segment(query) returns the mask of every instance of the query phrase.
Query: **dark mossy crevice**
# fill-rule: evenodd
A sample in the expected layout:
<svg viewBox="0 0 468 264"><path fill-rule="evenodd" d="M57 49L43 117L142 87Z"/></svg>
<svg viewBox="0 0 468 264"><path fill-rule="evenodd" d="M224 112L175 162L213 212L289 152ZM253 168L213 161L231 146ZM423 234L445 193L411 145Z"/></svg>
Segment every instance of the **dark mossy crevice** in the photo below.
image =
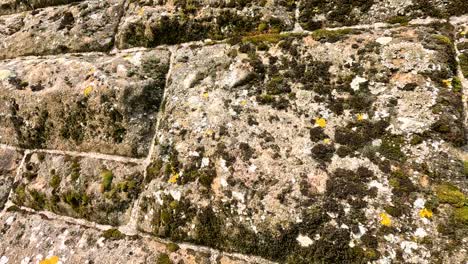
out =
<svg viewBox="0 0 468 264"><path fill-rule="evenodd" d="M347 146L354 150L360 149L361 148L368 144L373 140L381 137L386 134L386 129L390 124L384 120L380 120L376 122L372 122L365 120L361 120L363 121L354 122L342 127L337 127L335 133L335 141L340 144Z"/></svg>
<svg viewBox="0 0 468 264"><path fill-rule="evenodd" d="M331 25L350 26L359 23L359 13L366 13L371 8L374 3L374 0L366 0L352 1L340 0L327 2L318 0L310 0L306 1L300 1L299 7L300 13L299 22L304 29L309 30L315 30L327 25ZM314 16L325 15L326 20L324 21L314 19Z"/></svg>

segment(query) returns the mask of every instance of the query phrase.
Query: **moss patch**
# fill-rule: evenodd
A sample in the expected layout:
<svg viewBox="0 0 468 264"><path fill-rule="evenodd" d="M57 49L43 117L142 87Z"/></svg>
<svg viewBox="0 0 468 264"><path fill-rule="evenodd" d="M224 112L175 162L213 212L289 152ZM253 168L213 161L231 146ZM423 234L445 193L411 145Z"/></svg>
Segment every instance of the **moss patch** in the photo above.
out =
<svg viewBox="0 0 468 264"><path fill-rule="evenodd" d="M156 262L158 264L171 264L173 263L170 259L168 255L164 253L163 253L159 255Z"/></svg>
<svg viewBox="0 0 468 264"><path fill-rule="evenodd" d="M459 207L463 206L465 202L465 196L457 187L453 185L448 183L444 183L436 187L436 194L438 198L441 203L448 203L454 206Z"/></svg>
<svg viewBox="0 0 468 264"><path fill-rule="evenodd" d="M468 225L468 206L463 206L463 207L455 209L453 214L455 221L459 222L463 224Z"/></svg>
<svg viewBox="0 0 468 264"><path fill-rule="evenodd" d="M106 230L102 233L102 237L109 240L119 240L125 238L125 235L121 233L118 229L113 228L111 229Z"/></svg>
<svg viewBox="0 0 468 264"><path fill-rule="evenodd" d="M459 62L461 69L462 72L465 77L468 77L468 55L464 54L460 54L458 58L459 58Z"/></svg>
<svg viewBox="0 0 468 264"><path fill-rule="evenodd" d="M113 173L109 170L106 169L102 171L100 175L101 177L101 192L111 191L111 188L113 177Z"/></svg>

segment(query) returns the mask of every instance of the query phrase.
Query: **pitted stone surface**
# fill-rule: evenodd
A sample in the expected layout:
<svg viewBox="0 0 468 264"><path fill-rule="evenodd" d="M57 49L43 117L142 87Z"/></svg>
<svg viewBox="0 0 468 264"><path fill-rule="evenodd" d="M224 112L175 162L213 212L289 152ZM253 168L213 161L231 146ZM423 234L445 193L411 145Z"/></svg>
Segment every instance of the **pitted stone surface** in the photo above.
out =
<svg viewBox="0 0 468 264"><path fill-rule="evenodd" d="M0 59L13 58L18 56L31 55L37 55L58 54L68 52L107 51L112 47L113 41L114 33L119 21L122 7L122 0L110 0L108 1L86 1L82 3L52 7L14 14L10 15L0 16L0 37L2 41L0 44Z"/></svg>
<svg viewBox="0 0 468 264"><path fill-rule="evenodd" d="M278 32L293 29L295 16L294 9L294 1L280 1L276 0L260 1L209 1L197 0L195 1L174 1L172 5L170 1L131 1L127 7L116 37L116 43L119 48L140 47L152 47L163 44L175 44L184 42L208 39L216 40L230 38L238 38L245 34L252 33Z"/></svg>
<svg viewBox="0 0 468 264"><path fill-rule="evenodd" d="M368 0L356 1L334 0L330 1L312 0L303 0L298 1L299 15L298 21L303 28L309 30L314 30L323 27L348 26L362 24L367 24L383 22L394 24L407 24L411 19L432 17L433 18L446 18L456 15L462 15L468 13L468 7L463 0L451 0L447 1L433 0L401 0L397 1L391 0Z"/></svg>
<svg viewBox="0 0 468 264"><path fill-rule="evenodd" d="M4 148L0 148L0 209L4 209L3 208L13 186L16 170L19 166L23 156L21 152L10 149Z"/></svg>
<svg viewBox="0 0 468 264"><path fill-rule="evenodd" d="M75 2L84 1L82 0L21 0L23 1L15 0L0 0L0 15L10 14L25 11L41 8L52 6L59 5L67 4Z"/></svg>
<svg viewBox="0 0 468 264"><path fill-rule="evenodd" d="M12 199L15 204L28 207L38 211L45 210L59 214L78 218L82 218L102 224L112 225L116 226L125 224L129 220L133 201L137 198L139 193L144 186L142 170L140 164L127 163L63 155L39 153L33 153L27 155L19 174L20 178L16 185Z"/></svg>
<svg viewBox="0 0 468 264"><path fill-rule="evenodd" d="M0 142L27 148L43 148L64 150L83 151L139 157L147 156L154 129L158 110L161 102L165 83L165 76L169 67L169 51L162 49L148 51L124 52L109 56L101 53L16 59L0 62L0 97L3 103L0 107Z"/></svg>
<svg viewBox="0 0 468 264"><path fill-rule="evenodd" d="M213 263L225 264L229 263L240 264L248 262L233 257L223 256L216 257L214 262L210 260L213 256L208 252L198 252L188 248L181 248L175 244L165 243L146 238L135 236L128 237L117 231L109 232L67 223L62 221L49 219L19 211L20 212L8 212L0 216L0 227L4 238L0 246L0 257L4 263L35 263L45 259L51 260L56 259L62 263L183 263L196 264Z"/></svg>
<svg viewBox="0 0 468 264"><path fill-rule="evenodd" d="M449 38L439 24L428 26L395 27L380 31L360 30L322 31L306 35L284 35L273 41L260 41L261 37L244 39L244 43L233 46L226 44L204 46L186 45L176 50L166 95L166 102L159 128L156 151L147 176L155 178L141 196L139 222L141 230L172 239L191 241L224 249L256 254L289 262L326 259L331 262L371 260L380 248L372 248L360 237L364 234L380 245L385 245L379 217L389 204L407 211L396 214L393 227L400 231L394 243L410 240L416 230L427 229L436 232L434 224L419 221L418 209L412 206L416 199L431 199L425 192L446 179L466 189L462 162L450 152L450 144L461 145L465 142L461 93L447 86L447 80L455 78L454 51L445 40ZM319 250L327 246L332 236L343 236L343 247L334 257ZM441 255L440 261L463 259L464 247L457 247L455 256ZM431 186L418 186L418 179L428 173L433 175ZM441 240L437 246L431 248L431 253L441 251L447 241ZM343 252L357 247L363 250L344 257ZM417 248L423 251L414 260L422 261L429 248ZM442 174L440 165L449 166L450 176ZM308 237L301 243L300 236Z"/></svg>
<svg viewBox="0 0 468 264"><path fill-rule="evenodd" d="M468 58L466 43L467 6L463 0L346 1L266 0L114 0L108 1L0 0L0 208L0 235L0 263L270 263L468 263L468 114Z"/></svg>

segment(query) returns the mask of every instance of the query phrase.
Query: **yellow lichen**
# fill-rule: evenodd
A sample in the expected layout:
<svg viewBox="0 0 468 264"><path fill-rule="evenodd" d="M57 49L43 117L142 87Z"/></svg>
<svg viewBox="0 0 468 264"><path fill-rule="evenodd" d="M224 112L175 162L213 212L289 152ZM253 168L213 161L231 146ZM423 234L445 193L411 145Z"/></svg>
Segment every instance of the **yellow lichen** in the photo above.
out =
<svg viewBox="0 0 468 264"><path fill-rule="evenodd" d="M380 223L385 226L391 226L391 219L389 215L383 212L379 214L380 218Z"/></svg>
<svg viewBox="0 0 468 264"><path fill-rule="evenodd" d="M172 174L169 180L167 181L170 183L177 183L177 181L179 177L179 173L172 173Z"/></svg>
<svg viewBox="0 0 468 264"><path fill-rule="evenodd" d="M138 11L138 16L142 17L144 14L145 10L142 8L141 7Z"/></svg>
<svg viewBox="0 0 468 264"><path fill-rule="evenodd" d="M357 120L360 121L364 120L364 115L359 113L358 115L357 113Z"/></svg>
<svg viewBox="0 0 468 264"><path fill-rule="evenodd" d="M315 121L315 125L316 125L322 128L326 127L327 121L323 118L316 118Z"/></svg>
<svg viewBox="0 0 468 264"><path fill-rule="evenodd" d="M447 80L442 80L442 82L446 87L450 88L452 85L452 81L449 79L445 79Z"/></svg>
<svg viewBox="0 0 468 264"><path fill-rule="evenodd" d="M92 86L88 86L84 89L83 93L85 97L86 95L86 97L90 95L93 90L93 87Z"/></svg>
<svg viewBox="0 0 468 264"><path fill-rule="evenodd" d="M419 213L419 214L421 218L428 218L428 219L432 218L432 216L433 214L431 210L424 208L420 210Z"/></svg>
<svg viewBox="0 0 468 264"><path fill-rule="evenodd" d="M209 95L208 92L204 92L202 95L203 98L208 99Z"/></svg>
<svg viewBox="0 0 468 264"><path fill-rule="evenodd" d="M331 143L331 139L327 138L326 138L323 140L324 144L328 144Z"/></svg>
<svg viewBox="0 0 468 264"><path fill-rule="evenodd" d="M207 129L205 133L206 133L207 136L211 136L216 132L212 129Z"/></svg>
<svg viewBox="0 0 468 264"><path fill-rule="evenodd" d="M240 105L243 106L247 105L247 101L246 100L242 100L241 102L240 100Z"/></svg>
<svg viewBox="0 0 468 264"><path fill-rule="evenodd" d="M59 257L57 256L51 256L50 258L46 259L43 260L38 263L40 264L57 264L59 260Z"/></svg>

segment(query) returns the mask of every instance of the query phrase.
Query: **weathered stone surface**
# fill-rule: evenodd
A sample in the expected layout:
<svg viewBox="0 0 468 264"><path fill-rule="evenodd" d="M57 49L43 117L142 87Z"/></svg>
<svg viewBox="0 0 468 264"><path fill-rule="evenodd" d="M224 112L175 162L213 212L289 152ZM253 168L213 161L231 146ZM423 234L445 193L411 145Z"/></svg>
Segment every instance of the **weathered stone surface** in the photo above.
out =
<svg viewBox="0 0 468 264"><path fill-rule="evenodd" d="M455 46L456 45L459 53L458 56L459 63L462 74L465 78L468 78L468 14L459 18L457 18L451 21L456 28L456 32L455 36L456 40Z"/></svg>
<svg viewBox="0 0 468 264"><path fill-rule="evenodd" d="M308 35L264 35L244 38L242 43L234 46L223 44L206 46L186 45L176 51L166 94L165 110L159 127L157 145L147 177L154 178L141 197L138 226L142 230L177 241L184 240L226 250L258 255L283 262L298 263L358 263L375 260L415 263L444 262L463 262L466 257L466 228L461 217L455 217L456 208L440 200L440 205L434 202L439 187L451 183L459 193L466 192L468 187L462 161L451 150L465 143L461 93L450 88L449 81L456 77L455 56L448 24L432 24L427 26L397 27L379 30L358 30L318 31Z"/></svg>
<svg viewBox="0 0 468 264"><path fill-rule="evenodd" d="M465 0L382 0L360 1L328 0L79 0L0 0L0 207L9 206L0 215L0 264L25 262L68 263L263 263L286 263L468 263L468 100L468 52L467 41L468 7ZM176 244L150 240L159 236Z"/></svg>
<svg viewBox="0 0 468 264"><path fill-rule="evenodd" d="M24 165L20 172L21 179L17 182L12 200L17 205L29 207L36 210L47 210L59 214L78 218L82 218L102 224L117 225L124 225L129 219L133 202L138 196L144 185L141 165L128 162L121 162L82 157L75 157L64 155L37 153L27 154Z"/></svg>
<svg viewBox="0 0 468 264"><path fill-rule="evenodd" d="M2 233L2 243L0 243L0 258L3 263L35 263L47 259L58 259L59 263L183 263L194 264L215 263L224 264L259 263L257 262L247 262L232 257L224 256L217 257L215 261L211 261L212 255L208 253L195 251L191 249L178 247L174 244L163 243L152 239L135 236L127 237L117 231L100 231L95 229L68 223L58 220L53 220L23 212L8 212L0 216L0 229Z"/></svg>
<svg viewBox="0 0 468 264"><path fill-rule="evenodd" d="M0 0L0 15L16 13L23 11L31 10L51 6L67 4L75 2L84 1L82 0L21 0L23 1L15 0Z"/></svg>
<svg viewBox="0 0 468 264"><path fill-rule="evenodd" d="M47 8L15 14L0 17L0 38L3 40L0 44L0 59L11 58L27 55L34 55L57 54L67 52L104 51L108 51L112 47L114 34L120 18L123 3L119 0L111 0L109 1L86 1L81 3Z"/></svg>
<svg viewBox="0 0 468 264"><path fill-rule="evenodd" d="M65 150L86 151L139 157L146 156L154 131L158 109L161 102L170 55L167 50L157 49L149 51L122 53L111 56L100 53L94 53L79 55L72 55L17 59L0 62L0 96L2 103L0 107L0 142L27 148L47 148Z"/></svg>
<svg viewBox="0 0 468 264"><path fill-rule="evenodd" d="M300 12L298 21L304 29L313 30L324 27L343 26L348 26L360 24L367 24L383 22L407 24L412 18L424 18L428 17L437 18L445 18L455 15L460 15L468 13L468 7L463 0L451 0L447 1L433 0L407 0L403 1L381 0L363 0L357 1L335 0L330 1L314 0L300 0L298 5Z"/></svg>
<svg viewBox="0 0 468 264"><path fill-rule="evenodd" d="M10 193L15 178L15 174L18 167L22 158L22 153L14 150L0 147L0 210L3 209L5 203Z"/></svg>
<svg viewBox="0 0 468 264"><path fill-rule="evenodd" d="M173 5L168 1L131 1L127 7L116 37L117 47L122 48L134 47L138 46L151 47L163 44L173 44L191 41L209 39L215 40L229 38L237 38L247 33L276 32L294 29L294 2L272 0L264 1L210 1L198 0L196 1L175 1Z"/></svg>

